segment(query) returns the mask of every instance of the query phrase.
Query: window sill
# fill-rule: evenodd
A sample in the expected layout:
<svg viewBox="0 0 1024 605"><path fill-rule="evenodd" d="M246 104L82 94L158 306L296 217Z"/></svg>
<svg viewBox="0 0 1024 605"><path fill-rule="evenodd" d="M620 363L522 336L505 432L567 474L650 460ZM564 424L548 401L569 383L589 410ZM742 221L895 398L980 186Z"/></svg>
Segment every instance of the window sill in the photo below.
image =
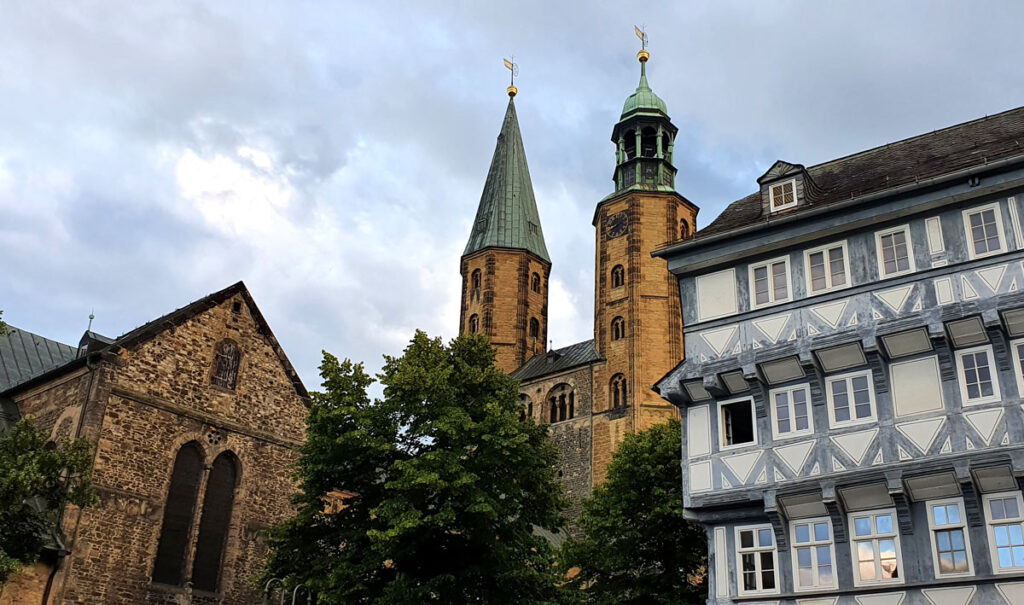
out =
<svg viewBox="0 0 1024 605"><path fill-rule="evenodd" d="M184 586L174 585L151 581L149 585L148 590L159 593L165 594L184 595L188 592ZM203 597L215 599L220 599L224 597L224 593L193 589L191 591L193 596Z"/></svg>

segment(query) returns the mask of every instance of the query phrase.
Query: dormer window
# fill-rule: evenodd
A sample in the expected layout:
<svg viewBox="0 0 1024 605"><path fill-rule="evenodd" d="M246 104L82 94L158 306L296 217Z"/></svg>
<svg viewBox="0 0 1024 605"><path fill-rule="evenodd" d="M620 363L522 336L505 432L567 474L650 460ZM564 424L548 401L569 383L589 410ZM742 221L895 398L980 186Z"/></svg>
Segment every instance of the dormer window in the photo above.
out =
<svg viewBox="0 0 1024 605"><path fill-rule="evenodd" d="M770 197L771 211L775 212L793 207L797 205L795 185L796 179L770 186Z"/></svg>

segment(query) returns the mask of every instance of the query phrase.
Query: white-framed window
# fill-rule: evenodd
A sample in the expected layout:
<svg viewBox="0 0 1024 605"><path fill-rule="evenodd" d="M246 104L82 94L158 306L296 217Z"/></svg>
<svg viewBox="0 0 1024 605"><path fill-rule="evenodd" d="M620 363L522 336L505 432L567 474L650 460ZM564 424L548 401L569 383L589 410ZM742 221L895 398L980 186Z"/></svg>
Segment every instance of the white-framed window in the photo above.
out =
<svg viewBox="0 0 1024 605"><path fill-rule="evenodd" d="M986 494L983 499L988 532L990 556L995 574L1024 570L1024 517L1022 513L1024 505L1020 491Z"/></svg>
<svg viewBox="0 0 1024 605"><path fill-rule="evenodd" d="M776 389L769 392L769 398L772 408L772 426L774 439L783 439L813 433L813 424L809 385L803 384Z"/></svg>
<svg viewBox="0 0 1024 605"><path fill-rule="evenodd" d="M964 510L964 503L962 498L949 499L930 501L926 503L929 527L932 539L933 564L936 578L970 576L974 573L968 532Z"/></svg>
<svg viewBox="0 0 1024 605"><path fill-rule="evenodd" d="M876 232L876 243L877 259L880 279L906 274L915 271L915 267L911 237L909 225L904 225Z"/></svg>
<svg viewBox="0 0 1024 605"><path fill-rule="evenodd" d="M798 202L796 195L796 181L794 179L789 181L770 186L770 203L772 212L787 209L796 206Z"/></svg>
<svg viewBox="0 0 1024 605"><path fill-rule="evenodd" d="M774 594L779 592L777 551L775 546L774 533L771 525L741 526L735 529L738 578L738 595L761 594Z"/></svg>
<svg viewBox="0 0 1024 605"><path fill-rule="evenodd" d="M1014 363L1013 368L1018 388L1018 394L1024 398L1024 339L1020 339L1009 342L1012 353Z"/></svg>
<svg viewBox="0 0 1024 605"><path fill-rule="evenodd" d="M773 259L765 262L749 265L751 302L752 309L791 300L792 296L791 280L789 266L789 256Z"/></svg>
<svg viewBox="0 0 1024 605"><path fill-rule="evenodd" d="M872 422L876 420L873 380L873 375L870 369L842 375L826 377L826 392L829 410L830 426L834 428L844 426Z"/></svg>
<svg viewBox="0 0 1024 605"><path fill-rule="evenodd" d="M850 514L849 519L855 585L890 583L903 583L902 561L895 508L876 511Z"/></svg>
<svg viewBox="0 0 1024 605"><path fill-rule="evenodd" d="M963 218L967 241L968 253L970 259L980 258L1005 251L1006 247L1004 239L1000 206L997 202L987 205L963 210Z"/></svg>
<svg viewBox="0 0 1024 605"><path fill-rule="evenodd" d="M850 286L847 245L846 240L839 242L805 251L805 269L807 285L807 291L809 295L825 292Z"/></svg>
<svg viewBox="0 0 1024 605"><path fill-rule="evenodd" d="M757 435L754 405L752 398L744 398L718 402L720 437L720 449L725 450L757 444Z"/></svg>
<svg viewBox="0 0 1024 605"><path fill-rule="evenodd" d="M1000 400L1000 391L995 360L991 345L980 346L956 351L956 357L962 401L962 405L976 405Z"/></svg>
<svg viewBox="0 0 1024 605"><path fill-rule="evenodd" d="M837 579L834 562L834 549L831 523L828 517L791 521L791 531L793 566L795 573L794 587L797 592L837 587Z"/></svg>

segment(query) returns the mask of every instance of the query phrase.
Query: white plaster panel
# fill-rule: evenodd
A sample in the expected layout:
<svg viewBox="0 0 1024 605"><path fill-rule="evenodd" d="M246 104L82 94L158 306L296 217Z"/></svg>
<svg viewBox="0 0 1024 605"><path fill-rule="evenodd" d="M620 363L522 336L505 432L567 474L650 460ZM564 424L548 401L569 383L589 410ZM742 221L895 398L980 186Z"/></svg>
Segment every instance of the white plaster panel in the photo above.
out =
<svg viewBox="0 0 1024 605"><path fill-rule="evenodd" d="M702 338L715 353L719 356L726 352L729 344L738 332L738 326L732 325L717 329L704 331L700 333Z"/></svg>
<svg viewBox="0 0 1024 605"><path fill-rule="evenodd" d="M1004 583L996 584L996 587L999 592L1006 601L1007 605L1019 605L1024 603L1024 582L1017 582L1013 583Z"/></svg>
<svg viewBox="0 0 1024 605"><path fill-rule="evenodd" d="M944 409L943 391L937 355L908 361L892 363L890 367L893 398L896 417L905 417Z"/></svg>
<svg viewBox="0 0 1024 605"><path fill-rule="evenodd" d="M775 453L796 475L800 475L802 470L808 459L810 453L816 441L810 440L785 446L773 448Z"/></svg>
<svg viewBox="0 0 1024 605"><path fill-rule="evenodd" d="M889 593L872 595L859 595L855 597L858 605L902 605L906 596L906 592Z"/></svg>
<svg viewBox="0 0 1024 605"><path fill-rule="evenodd" d="M826 597L824 598L800 599L796 601L797 605L837 605L839 597Z"/></svg>
<svg viewBox="0 0 1024 605"><path fill-rule="evenodd" d="M729 588L727 558L726 528L722 527L716 527L714 531L714 541L715 551L714 555L715 563L715 571L716 597L727 597L729 594Z"/></svg>
<svg viewBox="0 0 1024 605"><path fill-rule="evenodd" d="M688 453L691 458L711 454L711 437L710 410L708 405L689 407L687 415L687 439Z"/></svg>
<svg viewBox="0 0 1024 605"><path fill-rule="evenodd" d="M944 241L942 235L940 217L936 216L925 220L927 237L930 254L938 254L945 251Z"/></svg>
<svg viewBox="0 0 1024 605"><path fill-rule="evenodd" d="M698 300L698 317L701 321L735 314L738 310L737 301L737 284L735 274L735 270L730 268L719 272L697 276L696 281L696 288Z"/></svg>
<svg viewBox="0 0 1024 605"><path fill-rule="evenodd" d="M930 448L946 420L944 416L911 422L902 423L896 425L897 430L901 433L923 453L927 454Z"/></svg>
<svg viewBox="0 0 1024 605"><path fill-rule="evenodd" d="M964 416L976 431L984 438L986 443L990 443L994 435L996 427L1003 416L1003 408L993 408L991 409L979 410L964 413Z"/></svg>
<svg viewBox="0 0 1024 605"><path fill-rule="evenodd" d="M963 587L939 588L928 588L921 590L925 597L930 601L932 605L968 605L976 592L977 588L974 586L961 586Z"/></svg>
<svg viewBox="0 0 1024 605"><path fill-rule="evenodd" d="M839 327L839 323L846 308L849 300L847 299L837 301L811 307L811 311L823 321L835 329Z"/></svg>
<svg viewBox="0 0 1024 605"><path fill-rule="evenodd" d="M953 290L952 279L948 277L945 278L937 279L933 282L935 287L937 303L940 305L947 305L955 302L955 298Z"/></svg>
<svg viewBox="0 0 1024 605"><path fill-rule="evenodd" d="M831 440L848 456L858 465L862 463L865 455L868 449L874 441L878 433L878 428L874 428L869 430L850 433L831 437Z"/></svg>
<svg viewBox="0 0 1024 605"><path fill-rule="evenodd" d="M753 468L760 458L764 451L757 451L722 457L722 460L733 473L741 484L746 483Z"/></svg>
<svg viewBox="0 0 1024 605"><path fill-rule="evenodd" d="M707 491L713 489L712 478L712 469L711 460L695 463L689 464L689 474L690 488L691 492Z"/></svg>
<svg viewBox="0 0 1024 605"><path fill-rule="evenodd" d="M873 292L873 294L894 312L898 313L906 302L914 288L914 284L908 284L899 287L879 292Z"/></svg>

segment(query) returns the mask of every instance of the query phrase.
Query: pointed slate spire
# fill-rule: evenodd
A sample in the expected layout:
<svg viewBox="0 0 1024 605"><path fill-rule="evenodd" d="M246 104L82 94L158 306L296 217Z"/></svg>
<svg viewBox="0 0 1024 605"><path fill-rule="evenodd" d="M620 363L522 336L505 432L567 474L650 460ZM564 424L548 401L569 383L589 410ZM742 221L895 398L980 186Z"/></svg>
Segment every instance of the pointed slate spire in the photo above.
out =
<svg viewBox="0 0 1024 605"><path fill-rule="evenodd" d="M464 252L464 256L489 247L527 250L546 261L550 262L544 239L514 104L514 87L509 88L510 99L480 200L472 232Z"/></svg>

